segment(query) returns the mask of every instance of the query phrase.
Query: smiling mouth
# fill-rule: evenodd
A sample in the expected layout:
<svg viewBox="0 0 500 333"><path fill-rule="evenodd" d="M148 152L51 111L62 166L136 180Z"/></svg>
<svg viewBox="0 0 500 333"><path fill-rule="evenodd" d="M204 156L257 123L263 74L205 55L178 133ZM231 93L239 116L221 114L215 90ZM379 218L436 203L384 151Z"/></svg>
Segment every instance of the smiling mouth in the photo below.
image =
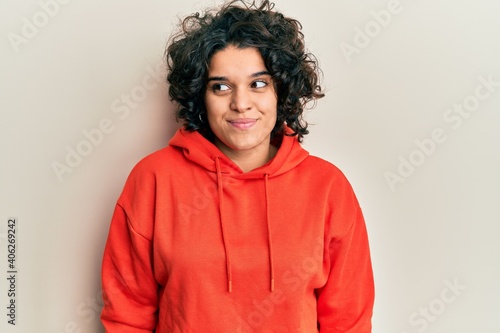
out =
<svg viewBox="0 0 500 333"><path fill-rule="evenodd" d="M242 130L251 128L257 121L256 119L234 119L236 120L232 120L228 121L229 124L235 128L240 129Z"/></svg>

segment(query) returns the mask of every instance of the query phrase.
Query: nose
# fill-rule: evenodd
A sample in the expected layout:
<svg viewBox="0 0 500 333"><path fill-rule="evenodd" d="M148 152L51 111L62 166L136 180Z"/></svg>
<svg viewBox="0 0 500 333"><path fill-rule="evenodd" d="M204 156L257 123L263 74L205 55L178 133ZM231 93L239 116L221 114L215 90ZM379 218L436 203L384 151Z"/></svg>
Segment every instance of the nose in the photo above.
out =
<svg viewBox="0 0 500 333"><path fill-rule="evenodd" d="M250 92L245 90L246 89L235 89L232 95L230 108L234 111L240 112L244 112L250 109L252 104L252 100L251 97Z"/></svg>

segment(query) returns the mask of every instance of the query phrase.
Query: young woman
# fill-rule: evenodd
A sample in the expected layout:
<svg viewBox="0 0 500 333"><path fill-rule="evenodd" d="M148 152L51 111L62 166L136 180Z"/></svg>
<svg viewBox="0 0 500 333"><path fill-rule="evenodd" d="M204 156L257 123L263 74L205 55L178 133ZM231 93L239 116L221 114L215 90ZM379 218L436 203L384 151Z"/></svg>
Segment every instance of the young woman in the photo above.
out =
<svg viewBox="0 0 500 333"><path fill-rule="evenodd" d="M374 292L372 271L366 229L360 208L350 185L342 173L330 163L310 155L299 144L308 131L302 115L305 104L323 96L319 83L315 57L305 52L300 23L277 12L267 0L259 4L233 1L216 10L190 16L183 21L180 32L172 38L166 51L170 97L178 104L177 118L184 123L167 147L144 158L131 172L116 206L103 259L102 279L105 304L102 314L102 321L108 333L137 332L176 333L212 332L223 333L243 332L370 333Z"/></svg>

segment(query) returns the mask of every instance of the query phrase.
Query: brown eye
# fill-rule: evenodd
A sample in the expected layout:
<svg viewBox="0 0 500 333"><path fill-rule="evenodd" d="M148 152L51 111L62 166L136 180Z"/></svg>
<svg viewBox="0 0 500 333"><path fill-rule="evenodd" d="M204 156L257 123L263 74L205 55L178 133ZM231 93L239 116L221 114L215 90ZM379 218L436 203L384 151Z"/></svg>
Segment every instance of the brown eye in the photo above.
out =
<svg viewBox="0 0 500 333"><path fill-rule="evenodd" d="M225 84L220 83L216 83L211 86L213 87L211 87L214 92L221 91L225 91L229 90L229 86Z"/></svg>
<svg viewBox="0 0 500 333"><path fill-rule="evenodd" d="M266 81L262 80L258 80L253 82L252 83L252 88L257 88L257 89L266 87L269 84Z"/></svg>

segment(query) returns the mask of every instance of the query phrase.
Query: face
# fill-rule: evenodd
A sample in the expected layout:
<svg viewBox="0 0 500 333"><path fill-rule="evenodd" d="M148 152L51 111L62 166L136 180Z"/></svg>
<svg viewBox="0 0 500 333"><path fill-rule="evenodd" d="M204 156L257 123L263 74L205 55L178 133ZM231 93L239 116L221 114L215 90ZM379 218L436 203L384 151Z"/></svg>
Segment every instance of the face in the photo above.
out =
<svg viewBox="0 0 500 333"><path fill-rule="evenodd" d="M208 123L216 138L215 144L225 153L254 153L258 151L268 151L270 147L270 136L277 120L277 98L272 79L265 66L262 57L256 48L246 48L240 49L233 46L229 46L214 54L209 65L207 88L205 94L205 102L207 113Z"/></svg>

